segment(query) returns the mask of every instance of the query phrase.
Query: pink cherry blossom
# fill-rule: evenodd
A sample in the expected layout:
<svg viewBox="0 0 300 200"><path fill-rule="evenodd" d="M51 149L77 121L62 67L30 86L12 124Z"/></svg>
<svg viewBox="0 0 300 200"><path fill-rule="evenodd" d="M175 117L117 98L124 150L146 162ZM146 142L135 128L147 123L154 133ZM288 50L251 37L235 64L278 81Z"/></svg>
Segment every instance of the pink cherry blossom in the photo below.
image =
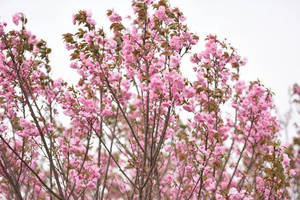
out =
<svg viewBox="0 0 300 200"><path fill-rule="evenodd" d="M22 15L19 13L17 13L13 15L13 19L12 19L15 25L18 25L20 20L21 20Z"/></svg>
<svg viewBox="0 0 300 200"><path fill-rule="evenodd" d="M195 52L194 47L199 40L197 35L191 32L181 11L166 1L150 0L132 0L132 7L134 15L128 19L129 24L123 24L122 17L113 11L109 11L110 29L98 27L90 11L81 10L73 16L73 23L78 29L72 33L63 34L65 45L70 55L70 69L78 74L77 84L69 84L63 78L53 79L50 64L50 51L45 41L31 33L24 22L22 30L5 30L6 22L0 22L0 181L0 199L88 199L175 199L253 200L258 199L291 199L295 196L300 173L299 147L295 145L280 145L280 133L282 129L276 114L271 90L264 87L260 81L247 82L239 78L240 66L247 63L228 42L212 35L200 39L206 44L201 51ZM294 85L292 97L295 104L299 103L299 87ZM25 16L18 14L13 17L13 21L16 25ZM190 64L182 61L191 54ZM183 73L183 68L190 69L190 74Z"/></svg>
<svg viewBox="0 0 300 200"><path fill-rule="evenodd" d="M109 20L112 22L120 22L122 19L122 17L116 13L114 12L109 16Z"/></svg>

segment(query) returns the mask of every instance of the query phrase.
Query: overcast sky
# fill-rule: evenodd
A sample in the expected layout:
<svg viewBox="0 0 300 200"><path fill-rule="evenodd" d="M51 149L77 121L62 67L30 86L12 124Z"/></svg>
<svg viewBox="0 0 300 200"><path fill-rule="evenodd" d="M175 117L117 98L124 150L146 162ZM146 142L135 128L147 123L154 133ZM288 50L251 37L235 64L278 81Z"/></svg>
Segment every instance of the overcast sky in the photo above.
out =
<svg viewBox="0 0 300 200"><path fill-rule="evenodd" d="M248 81L260 79L264 84L275 92L275 102L278 106L281 113L285 112L288 108L288 89L295 82L300 82L300 57L299 53L300 39L300 0L294 0L186 0L170 0L171 4L180 8L187 18L187 23L192 31L197 33L200 37L200 39L204 39L207 34L216 34L221 39L226 37L239 52L241 56L247 57L249 62L242 70L242 77ZM68 53L65 49L63 44L61 35L67 32L71 32L75 30L72 24L72 14L82 9L91 10L98 25L102 25L107 27L108 21L106 17L106 10L112 8L123 16L132 15L131 4L131 0L50 0L46 1L42 0L0 0L0 12L1 20L7 21L12 25L11 16L17 12L23 12L29 20L28 27L39 38L45 39L52 50L51 61L55 77L63 77L70 81L74 75L76 73L69 68Z"/></svg>

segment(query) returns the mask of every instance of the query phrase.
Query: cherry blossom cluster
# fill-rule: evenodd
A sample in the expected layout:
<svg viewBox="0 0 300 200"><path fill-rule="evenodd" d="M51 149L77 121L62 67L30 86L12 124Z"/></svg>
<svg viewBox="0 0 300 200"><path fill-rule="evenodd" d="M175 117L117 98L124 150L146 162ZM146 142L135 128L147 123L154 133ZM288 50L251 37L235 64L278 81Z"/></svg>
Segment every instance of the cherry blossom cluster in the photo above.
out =
<svg viewBox="0 0 300 200"><path fill-rule="evenodd" d="M274 110L271 91L258 81L247 83L239 79L239 72L247 62L226 40L222 41L212 34L205 38L205 49L198 53L192 53L192 47L196 45L200 38L189 30L183 14L178 8L172 7L167 0L132 0L132 7L135 15L131 18L124 18L113 10L107 10L107 16L110 23L110 33L98 27L90 11L81 11L73 15L73 24L79 28L75 33L67 33L63 35L65 45L70 54L70 68L78 73L80 79L74 84L67 83L62 79L52 80L49 59L50 50L45 41L39 39L26 28L27 19L21 12L13 15L13 22L16 26L16 30L7 31L5 21L0 23L0 197L7 199L52 199L67 200L130 199L134 200L169 199L179 200L194 199L236 200L275 199L291 199L291 179L300 172L294 168L296 162L284 146L280 144L279 135L280 128ZM183 67L192 69L195 80L182 74ZM185 56L190 56L190 63L186 64L182 62Z"/></svg>

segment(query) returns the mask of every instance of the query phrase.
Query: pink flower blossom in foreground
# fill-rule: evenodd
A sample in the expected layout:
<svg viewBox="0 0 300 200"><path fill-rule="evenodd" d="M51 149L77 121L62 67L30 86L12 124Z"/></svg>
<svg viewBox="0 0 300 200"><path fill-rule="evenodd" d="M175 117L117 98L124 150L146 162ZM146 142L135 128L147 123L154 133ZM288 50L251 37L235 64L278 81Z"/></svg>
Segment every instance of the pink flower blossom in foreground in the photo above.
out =
<svg viewBox="0 0 300 200"><path fill-rule="evenodd" d="M17 25L18 25L21 18L22 17L20 13L15 13L17 14L14 14L12 19L14 24Z"/></svg>
<svg viewBox="0 0 300 200"><path fill-rule="evenodd" d="M122 19L122 17L116 13L114 12L109 16L109 20L112 22L120 22Z"/></svg>

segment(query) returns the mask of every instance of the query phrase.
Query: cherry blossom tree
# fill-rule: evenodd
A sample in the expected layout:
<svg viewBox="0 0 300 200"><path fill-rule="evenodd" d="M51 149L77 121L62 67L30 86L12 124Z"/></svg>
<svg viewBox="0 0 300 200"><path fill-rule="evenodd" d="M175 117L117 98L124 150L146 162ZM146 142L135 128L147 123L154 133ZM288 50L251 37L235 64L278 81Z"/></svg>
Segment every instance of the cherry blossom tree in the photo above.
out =
<svg viewBox="0 0 300 200"><path fill-rule="evenodd" d="M292 173L293 171L292 177L293 177L291 181L291 189L294 199L299 199L300 197L300 144L300 137L299 122L296 120L300 118L298 117L299 118L293 116L294 121L296 121L293 125L292 129L291 127L292 132L288 131L286 131L288 135L293 137L293 141L292 144L289 144L286 150L287 155L289 155L285 158L290 162ZM291 123L292 116L292 111L295 111L294 115L298 116L300 112L299 108L300 98L300 88L298 84L294 84L293 88L291 91L291 108L288 114L288 116L285 122L286 129L288 129L288 127Z"/></svg>
<svg viewBox="0 0 300 200"><path fill-rule="evenodd" d="M52 52L44 40L40 40L26 28L27 18L21 13L14 14L13 19L16 29L8 32L5 21L0 23L0 158L0 197L7 199L57 199L62 200L97 199L170 199L175 200L198 199L232 200L277 199L291 199L291 185L296 172L293 162L285 146L280 144L279 135L280 127L274 111L271 91L258 81L247 83L239 79L239 70L247 63L228 42L220 40L215 35L210 35L205 38L205 48L201 52L193 53L192 48L199 40L198 36L188 30L183 13L177 8L172 7L167 0L132 0L134 16L124 19L113 10L108 10L107 15L111 23L109 33L98 27L90 12L80 11L73 16L73 22L79 29L74 33L67 33L62 35L67 49L70 53L70 67L78 72L80 78L77 84L72 85L62 79L52 80L48 54ZM183 67L193 69L193 74L186 78L182 73ZM186 55L190 57L190 63L181 62Z"/></svg>

